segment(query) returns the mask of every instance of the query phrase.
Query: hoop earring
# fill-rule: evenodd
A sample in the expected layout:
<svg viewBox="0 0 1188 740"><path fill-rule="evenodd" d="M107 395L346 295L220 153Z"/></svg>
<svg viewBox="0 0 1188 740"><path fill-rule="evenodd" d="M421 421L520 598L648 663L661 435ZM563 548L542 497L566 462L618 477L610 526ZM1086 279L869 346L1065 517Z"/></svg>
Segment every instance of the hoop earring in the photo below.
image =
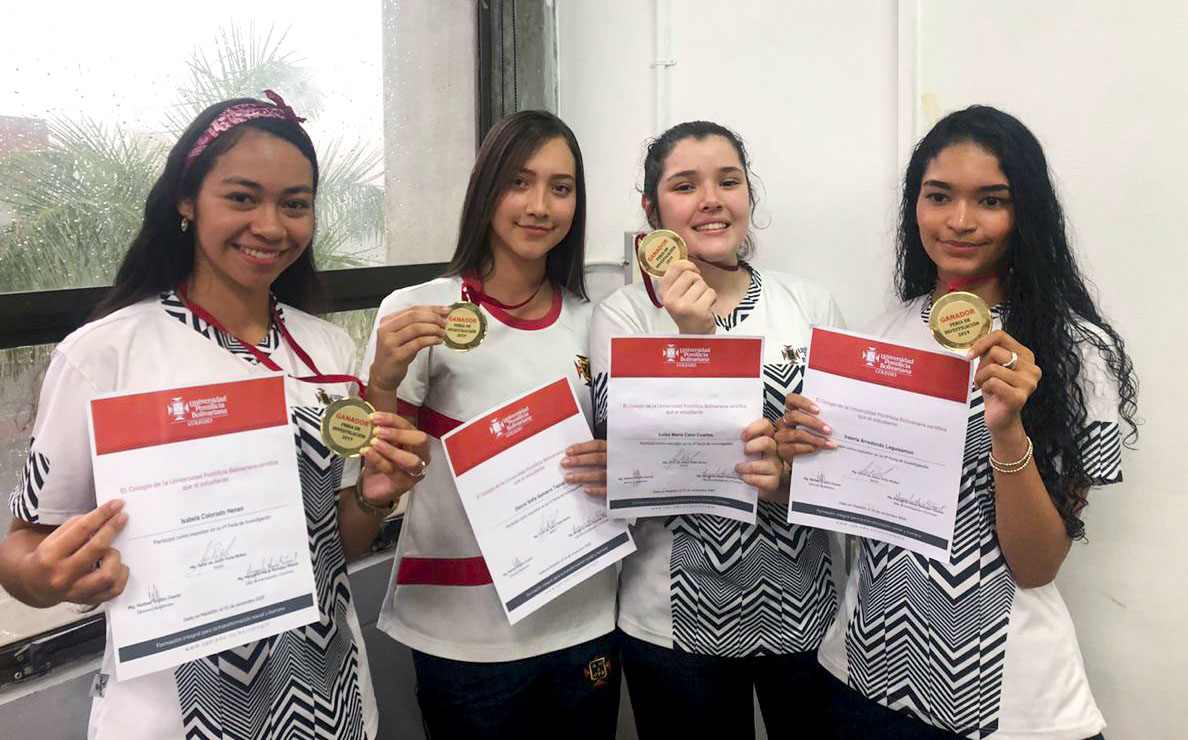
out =
<svg viewBox="0 0 1188 740"><path fill-rule="evenodd" d="M181 232L186 232L188 229L190 223L188 219L182 216L180 224L180 228Z"/></svg>

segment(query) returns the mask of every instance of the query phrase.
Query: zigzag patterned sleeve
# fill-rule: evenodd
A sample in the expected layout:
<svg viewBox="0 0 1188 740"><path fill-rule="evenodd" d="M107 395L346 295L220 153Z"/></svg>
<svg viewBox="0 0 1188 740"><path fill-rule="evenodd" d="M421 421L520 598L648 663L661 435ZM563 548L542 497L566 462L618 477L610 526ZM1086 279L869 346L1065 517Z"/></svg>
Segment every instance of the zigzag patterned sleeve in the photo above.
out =
<svg viewBox="0 0 1188 740"><path fill-rule="evenodd" d="M51 525L61 524L72 516L92 510L95 505L87 416L87 400L99 391L61 352L54 352L44 379L26 461L19 485L10 495L10 508L14 516L27 522Z"/></svg>
<svg viewBox="0 0 1188 740"><path fill-rule="evenodd" d="M1109 372L1105 359L1095 347L1086 340L1079 345L1082 357L1082 373L1078 380L1085 399L1088 414L1087 425L1079 432L1078 439L1081 461L1094 487L1116 483L1123 481L1121 461L1122 441L1119 411L1119 395L1117 382ZM1099 336L1106 338L1103 332L1097 331Z"/></svg>

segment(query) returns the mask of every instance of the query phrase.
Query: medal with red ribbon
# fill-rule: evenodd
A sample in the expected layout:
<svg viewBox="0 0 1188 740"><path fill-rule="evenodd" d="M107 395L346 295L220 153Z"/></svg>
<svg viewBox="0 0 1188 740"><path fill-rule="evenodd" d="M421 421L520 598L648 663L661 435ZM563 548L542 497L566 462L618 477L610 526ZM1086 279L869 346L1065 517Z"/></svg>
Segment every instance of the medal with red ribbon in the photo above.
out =
<svg viewBox="0 0 1188 740"><path fill-rule="evenodd" d="M986 302L977 294L960 289L990 280L996 280L1000 277L996 274L955 280L948 282L946 293L933 303L929 318L929 326L936 341L948 350L963 353L981 338L989 334L992 324L992 315Z"/></svg>
<svg viewBox="0 0 1188 740"><path fill-rule="evenodd" d="M369 417L376 411L365 399L365 385L360 378L349 374L325 374L319 370L313 360L290 333L278 310L275 299L270 304L271 318L283 339L313 374L305 376L288 375L299 382L328 384L335 383L356 383L360 396L350 396L328 403L322 415L321 436L327 447L336 454L345 457L358 457L372 439L373 425ZM263 366L275 372L285 372L272 358L257 347L241 339L229 331L212 315L201 306L189 300L185 286L181 283L176 290L184 305L196 316L215 329L236 340ZM320 388L319 397L324 403L329 400Z"/></svg>

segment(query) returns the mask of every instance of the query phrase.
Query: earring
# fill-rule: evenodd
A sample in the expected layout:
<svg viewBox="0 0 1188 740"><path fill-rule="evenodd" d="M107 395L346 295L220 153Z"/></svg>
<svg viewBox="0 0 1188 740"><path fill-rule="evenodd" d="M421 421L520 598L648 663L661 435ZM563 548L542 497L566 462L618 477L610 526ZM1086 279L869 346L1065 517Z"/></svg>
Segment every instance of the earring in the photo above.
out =
<svg viewBox="0 0 1188 740"><path fill-rule="evenodd" d="M189 225L189 220L183 216L180 223L180 230L183 232L187 232Z"/></svg>

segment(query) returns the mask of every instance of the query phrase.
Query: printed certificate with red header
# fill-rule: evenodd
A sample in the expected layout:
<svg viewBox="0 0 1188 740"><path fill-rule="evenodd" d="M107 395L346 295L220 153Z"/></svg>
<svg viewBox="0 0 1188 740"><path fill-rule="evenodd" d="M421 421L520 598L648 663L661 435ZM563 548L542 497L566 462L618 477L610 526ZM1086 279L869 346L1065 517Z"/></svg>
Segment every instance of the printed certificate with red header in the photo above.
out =
<svg viewBox="0 0 1188 740"><path fill-rule="evenodd" d="M592 439L588 422L567 379L559 379L489 411L446 434L442 441L459 495L497 593L512 625L572 588L636 550L625 522L609 519L603 499L586 495L581 485L566 483L561 462L569 446Z"/></svg>
<svg viewBox="0 0 1188 740"><path fill-rule="evenodd" d="M303 499L282 373L229 382L140 393L98 396L89 403L89 417L97 503L123 498L129 521L113 543L130 571L124 593L106 605L118 681L166 669L319 620Z"/></svg>
<svg viewBox="0 0 1188 740"><path fill-rule="evenodd" d="M934 559L947 559L953 537L969 411L969 396L974 370L971 362L950 353L899 345L855 333L814 328L801 392L820 407L820 418L832 427L832 438L840 447L796 458L793 465L788 521L883 541Z"/></svg>
<svg viewBox="0 0 1188 740"><path fill-rule="evenodd" d="M741 435L745 427L762 417L763 382L761 377L763 340L759 337L685 335L612 337L608 389L608 503L612 516L626 518L683 514L711 514L752 524L756 522L758 490L744 482L734 467L747 460Z"/></svg>

